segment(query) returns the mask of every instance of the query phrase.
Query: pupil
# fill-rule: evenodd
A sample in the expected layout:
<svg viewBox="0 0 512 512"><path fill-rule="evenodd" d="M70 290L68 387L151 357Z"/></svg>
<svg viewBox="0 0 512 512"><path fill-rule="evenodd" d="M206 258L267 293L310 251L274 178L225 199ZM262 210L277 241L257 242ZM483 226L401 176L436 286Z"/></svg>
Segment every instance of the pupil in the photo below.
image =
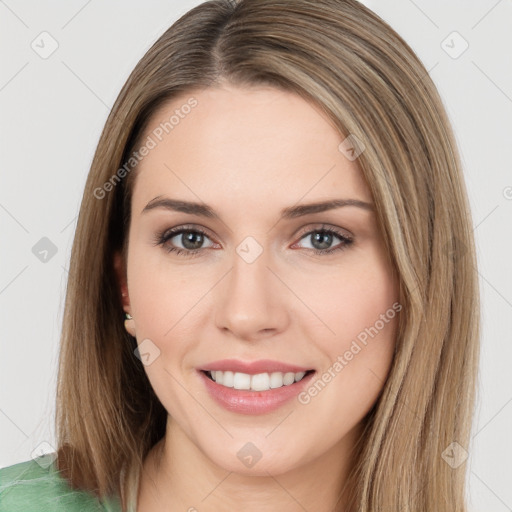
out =
<svg viewBox="0 0 512 512"><path fill-rule="evenodd" d="M313 235L313 246L314 246L318 249L324 249L329 248L330 245L332 241L332 236L334 236L330 233L324 233L317 233ZM319 247L315 246L316 242L319 242ZM322 244L322 240L324 240L323 242Z"/></svg>
<svg viewBox="0 0 512 512"><path fill-rule="evenodd" d="M203 237L202 233L196 233L190 232L186 234L184 232L182 235L182 242L184 247L192 250L197 249L201 246L203 241ZM196 238L195 244L194 242L194 238Z"/></svg>

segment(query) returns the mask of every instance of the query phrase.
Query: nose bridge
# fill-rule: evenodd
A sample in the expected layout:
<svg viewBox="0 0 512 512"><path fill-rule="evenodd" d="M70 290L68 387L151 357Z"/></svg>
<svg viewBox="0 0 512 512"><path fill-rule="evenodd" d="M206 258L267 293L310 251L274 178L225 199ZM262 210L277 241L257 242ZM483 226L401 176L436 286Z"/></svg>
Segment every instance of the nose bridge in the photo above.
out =
<svg viewBox="0 0 512 512"><path fill-rule="evenodd" d="M270 269L272 257L269 250L252 237L247 237L234 249L231 272L226 276L225 283L219 289L220 296L216 297L217 310L216 319L219 328L226 328L233 332L237 337L250 338L256 336L260 331L281 330L285 321L285 309L281 301L283 290L282 285Z"/></svg>
<svg viewBox="0 0 512 512"><path fill-rule="evenodd" d="M260 307L268 303L272 286L270 282L270 277L273 277L268 267L271 259L270 251L264 247L252 237L248 237L235 248L235 253L233 256L233 267L229 281L228 292L241 308L247 300L255 306Z"/></svg>

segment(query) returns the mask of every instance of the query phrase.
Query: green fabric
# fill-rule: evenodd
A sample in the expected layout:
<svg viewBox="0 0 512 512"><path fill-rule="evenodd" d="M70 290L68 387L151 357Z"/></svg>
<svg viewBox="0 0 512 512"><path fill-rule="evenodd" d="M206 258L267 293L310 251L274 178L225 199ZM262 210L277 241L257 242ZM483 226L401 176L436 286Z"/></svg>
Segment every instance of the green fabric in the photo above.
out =
<svg viewBox="0 0 512 512"><path fill-rule="evenodd" d="M73 490L56 469L54 459L54 454L46 454L37 458L0 469L0 512L121 512L121 505L118 497L112 497L101 502L94 495L81 490Z"/></svg>

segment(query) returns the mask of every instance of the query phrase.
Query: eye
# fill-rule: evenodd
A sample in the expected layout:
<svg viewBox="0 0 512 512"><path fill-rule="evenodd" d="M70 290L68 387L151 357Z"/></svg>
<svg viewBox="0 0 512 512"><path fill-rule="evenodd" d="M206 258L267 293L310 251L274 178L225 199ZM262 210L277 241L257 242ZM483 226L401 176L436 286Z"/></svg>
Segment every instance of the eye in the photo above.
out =
<svg viewBox="0 0 512 512"><path fill-rule="evenodd" d="M353 243L353 239L335 228L331 228L326 226L323 226L315 230L311 230L301 237L301 240L306 239L310 239L312 247L308 249L313 251L315 254L324 255L333 253L333 252L345 249ZM335 238L339 238L340 242L337 246L331 247L332 243Z"/></svg>
<svg viewBox="0 0 512 512"><path fill-rule="evenodd" d="M211 241L206 231L199 227L181 226L155 234L154 245L160 245L169 253L191 257L199 254L202 250L216 245L212 243L205 248L203 245L206 239ZM300 240L305 240L309 239L312 247L306 247L307 250L319 255L327 255L345 249L353 243L353 239L346 234L334 228L323 225L316 229L308 231L301 236ZM332 247L330 246L336 238L341 242Z"/></svg>
<svg viewBox="0 0 512 512"><path fill-rule="evenodd" d="M157 234L153 245L161 245L169 253L173 252L179 255L193 256L198 253L203 249L202 245L205 239L209 239L206 232L200 228L194 227L181 226L181 227L171 229ZM177 244L181 244L183 247L176 247Z"/></svg>

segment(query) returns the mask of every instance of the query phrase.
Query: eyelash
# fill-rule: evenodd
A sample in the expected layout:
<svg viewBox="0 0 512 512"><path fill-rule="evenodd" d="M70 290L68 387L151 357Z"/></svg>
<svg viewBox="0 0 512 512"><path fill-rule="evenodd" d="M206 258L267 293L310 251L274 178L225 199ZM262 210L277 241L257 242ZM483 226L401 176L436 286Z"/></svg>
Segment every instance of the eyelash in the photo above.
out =
<svg viewBox="0 0 512 512"><path fill-rule="evenodd" d="M199 233L209 238L208 234L202 229L198 227L191 227L184 226L162 231L156 234L154 241L154 246L162 246L165 251L179 255L183 255L186 257L193 257L203 250L203 248L192 250L183 249L175 247L165 247L166 242L177 235L184 233ZM323 225L321 228L311 230L302 234L299 241L315 233L325 233L335 235L343 242L333 248L324 250L316 249L306 249L318 255L324 256L332 254L338 251L344 250L353 243L353 239L348 237L337 230Z"/></svg>

